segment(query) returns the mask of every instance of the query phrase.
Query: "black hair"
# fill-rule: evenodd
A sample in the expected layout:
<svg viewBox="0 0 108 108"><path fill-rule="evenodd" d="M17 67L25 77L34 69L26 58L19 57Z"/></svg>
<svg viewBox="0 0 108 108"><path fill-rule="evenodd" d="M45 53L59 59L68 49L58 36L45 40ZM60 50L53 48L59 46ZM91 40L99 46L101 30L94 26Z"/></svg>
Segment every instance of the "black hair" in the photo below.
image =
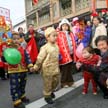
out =
<svg viewBox="0 0 108 108"><path fill-rule="evenodd" d="M69 29L71 29L69 25L67 23L68 26L68 30L70 35L71 30ZM62 26L61 24L60 31L62 31Z"/></svg>
<svg viewBox="0 0 108 108"><path fill-rule="evenodd" d="M90 46L85 47L83 50L87 50L90 54L94 54L95 53L93 48Z"/></svg>
<svg viewBox="0 0 108 108"><path fill-rule="evenodd" d="M97 37L95 41L95 45L97 46L98 42L101 41L106 41L107 45L108 43L108 37L104 35L101 35Z"/></svg>
<svg viewBox="0 0 108 108"><path fill-rule="evenodd" d="M34 26L34 24L29 24L28 27L30 26Z"/></svg>
<svg viewBox="0 0 108 108"><path fill-rule="evenodd" d="M93 17L92 23L95 18L99 21L100 24L102 22L101 18L99 16Z"/></svg>
<svg viewBox="0 0 108 108"><path fill-rule="evenodd" d="M20 31L20 29L24 30L22 29L24 28L20 27L19 26L18 31Z"/></svg>

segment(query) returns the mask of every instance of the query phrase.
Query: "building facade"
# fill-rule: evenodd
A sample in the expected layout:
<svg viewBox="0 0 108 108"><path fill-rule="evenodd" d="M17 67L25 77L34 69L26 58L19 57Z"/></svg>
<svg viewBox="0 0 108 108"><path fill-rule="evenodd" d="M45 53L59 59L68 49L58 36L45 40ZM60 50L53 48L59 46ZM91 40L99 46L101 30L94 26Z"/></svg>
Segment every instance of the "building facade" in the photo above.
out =
<svg viewBox="0 0 108 108"><path fill-rule="evenodd" d="M87 13L89 13L90 14L92 5L91 1L93 0L38 0L38 2L35 6L32 2L32 0L25 0L26 19L27 26L28 25L32 23L33 25L34 23L35 29L41 28L52 25L59 22L62 18L65 18L63 17L70 19L68 18L73 18L73 17ZM95 0L97 1L96 4L96 8L99 9L106 8L106 0Z"/></svg>
<svg viewBox="0 0 108 108"><path fill-rule="evenodd" d="M21 18L23 19L20 19L17 23L13 25L13 30L17 32L18 32L18 28L21 27L23 28L25 34L27 31L27 27L25 18Z"/></svg>

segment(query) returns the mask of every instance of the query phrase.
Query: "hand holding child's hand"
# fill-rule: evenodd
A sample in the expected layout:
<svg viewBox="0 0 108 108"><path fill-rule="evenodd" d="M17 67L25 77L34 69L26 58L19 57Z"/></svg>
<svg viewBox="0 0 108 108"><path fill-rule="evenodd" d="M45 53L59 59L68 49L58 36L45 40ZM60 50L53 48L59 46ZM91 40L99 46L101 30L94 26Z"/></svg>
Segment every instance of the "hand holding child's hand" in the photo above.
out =
<svg viewBox="0 0 108 108"><path fill-rule="evenodd" d="M106 81L107 89L108 87L108 77Z"/></svg>
<svg viewBox="0 0 108 108"><path fill-rule="evenodd" d="M29 72L34 72L36 70L32 67L28 69L31 71Z"/></svg>
<svg viewBox="0 0 108 108"><path fill-rule="evenodd" d="M82 65L82 63L78 62L76 64L76 68L79 69Z"/></svg>

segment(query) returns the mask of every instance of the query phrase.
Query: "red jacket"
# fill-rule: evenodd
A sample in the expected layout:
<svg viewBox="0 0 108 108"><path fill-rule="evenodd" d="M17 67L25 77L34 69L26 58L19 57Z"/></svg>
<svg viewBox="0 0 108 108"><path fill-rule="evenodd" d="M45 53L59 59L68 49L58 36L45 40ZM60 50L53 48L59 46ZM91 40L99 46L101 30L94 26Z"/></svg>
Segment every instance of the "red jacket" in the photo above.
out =
<svg viewBox="0 0 108 108"><path fill-rule="evenodd" d="M57 43L59 47L60 54L62 58L60 61L60 63L61 65L69 63L73 61L76 61L76 54L75 56L76 45L73 33L71 32L70 31L70 35L73 45L73 53L72 58L69 52L69 48L68 43L66 36L64 32L61 31L59 32L58 33Z"/></svg>
<svg viewBox="0 0 108 108"><path fill-rule="evenodd" d="M96 65L98 62L100 58L101 57L95 54L89 59L86 59L82 58L78 60L79 62L84 63L90 65Z"/></svg>

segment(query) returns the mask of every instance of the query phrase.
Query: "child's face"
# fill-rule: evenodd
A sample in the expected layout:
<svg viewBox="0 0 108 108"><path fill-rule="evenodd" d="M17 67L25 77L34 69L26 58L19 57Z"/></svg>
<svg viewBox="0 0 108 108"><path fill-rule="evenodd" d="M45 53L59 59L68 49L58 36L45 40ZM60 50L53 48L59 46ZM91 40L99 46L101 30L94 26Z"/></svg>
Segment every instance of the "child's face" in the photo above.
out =
<svg viewBox="0 0 108 108"><path fill-rule="evenodd" d="M68 31L69 27L67 24L63 24L62 27L62 31Z"/></svg>
<svg viewBox="0 0 108 108"><path fill-rule="evenodd" d="M108 44L104 39L103 41L99 41L97 44L98 49L102 52L100 53L104 53L108 51Z"/></svg>
<svg viewBox="0 0 108 108"><path fill-rule="evenodd" d="M83 50L82 53L82 57L86 59L90 57L91 55L87 50Z"/></svg>
<svg viewBox="0 0 108 108"><path fill-rule="evenodd" d="M13 43L18 44L20 44L20 36L18 35L14 35L13 38Z"/></svg>
<svg viewBox="0 0 108 108"><path fill-rule="evenodd" d="M50 42L54 44L56 42L57 38L57 34L58 33L54 32L53 33L52 32L48 38L47 37L48 41L49 42Z"/></svg>

